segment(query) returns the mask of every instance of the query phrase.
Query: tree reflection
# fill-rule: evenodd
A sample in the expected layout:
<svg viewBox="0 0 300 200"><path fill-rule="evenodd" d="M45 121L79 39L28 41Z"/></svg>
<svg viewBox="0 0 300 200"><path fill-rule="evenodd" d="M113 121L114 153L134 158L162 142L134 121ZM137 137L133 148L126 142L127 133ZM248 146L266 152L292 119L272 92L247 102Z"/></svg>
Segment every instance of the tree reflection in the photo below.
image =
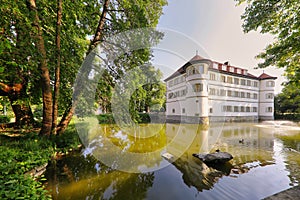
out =
<svg viewBox="0 0 300 200"><path fill-rule="evenodd" d="M47 189L51 191L53 199L120 199L145 199L147 190L152 186L154 178L154 173L138 174L127 173L114 170L100 163L92 157L86 157L74 155L52 163L47 171L46 176L48 182L46 183Z"/></svg>

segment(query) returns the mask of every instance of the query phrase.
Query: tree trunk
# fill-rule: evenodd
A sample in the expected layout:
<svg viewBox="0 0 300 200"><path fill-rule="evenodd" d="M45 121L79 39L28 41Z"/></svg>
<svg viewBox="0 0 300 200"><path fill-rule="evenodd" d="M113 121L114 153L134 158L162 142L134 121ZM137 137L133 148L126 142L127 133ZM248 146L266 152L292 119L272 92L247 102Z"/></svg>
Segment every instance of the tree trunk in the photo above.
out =
<svg viewBox="0 0 300 200"><path fill-rule="evenodd" d="M39 22L39 18L35 0L27 0L29 9L31 11L33 23L33 27L36 31L33 31L33 36L36 40L35 43L39 53L40 58L39 69L41 72L42 97L43 99L43 114L42 127L40 133L40 134L45 135L50 135L51 133L52 121L52 115L53 111L52 106L52 92L50 82L50 77L49 70L47 65L46 48L45 50L44 40L42 34L42 29Z"/></svg>
<svg viewBox="0 0 300 200"><path fill-rule="evenodd" d="M35 124L34 118L31 109L30 105L28 101L29 97L27 97L26 91L26 87L22 84L14 84L13 86L7 85L3 83L0 83L0 96L8 96L11 105L14 113L15 115L15 120L14 127L17 128L21 128L25 126L34 126Z"/></svg>
<svg viewBox="0 0 300 200"><path fill-rule="evenodd" d="M56 44L57 64L55 70L55 81L54 88L53 107L52 127L52 133L55 134L56 134L57 125L58 109L59 92L60 82L60 75L61 55L61 49L60 42L61 38L60 36L61 30L62 10L62 0L57 0L57 17L56 36Z"/></svg>
<svg viewBox="0 0 300 200"><path fill-rule="evenodd" d="M104 24L105 26L107 11L108 13L108 9L110 2L110 0L105 0L103 6L103 10L97 27L96 32L93 39L90 44L87 54L88 55L96 46L101 40L103 36ZM78 102L78 99L74 98L76 99L73 99L73 106L71 103L68 108L65 112L61 121L57 128L57 132L58 134L62 134L65 130L70 122L75 111L76 106Z"/></svg>
<svg viewBox="0 0 300 200"><path fill-rule="evenodd" d="M57 127L57 134L61 134L64 133L64 132L69 124L74 114L75 109L75 105L71 103L68 108L65 112L58 126Z"/></svg>

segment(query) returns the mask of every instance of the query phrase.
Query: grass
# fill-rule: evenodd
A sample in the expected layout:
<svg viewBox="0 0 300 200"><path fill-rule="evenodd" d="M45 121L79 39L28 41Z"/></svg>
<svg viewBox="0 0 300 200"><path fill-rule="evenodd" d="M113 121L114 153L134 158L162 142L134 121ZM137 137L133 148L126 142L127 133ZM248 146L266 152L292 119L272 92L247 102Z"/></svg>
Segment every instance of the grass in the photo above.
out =
<svg viewBox="0 0 300 200"><path fill-rule="evenodd" d="M43 187L40 181L43 181L43 176L36 180L31 177L24 174L34 168L49 162L51 159L57 152L64 153L72 149L77 149L81 143L74 125L70 125L70 126L63 135L50 137L38 136L35 132L14 134L12 135L8 134L4 135L0 135L0 199L51 199L47 192Z"/></svg>

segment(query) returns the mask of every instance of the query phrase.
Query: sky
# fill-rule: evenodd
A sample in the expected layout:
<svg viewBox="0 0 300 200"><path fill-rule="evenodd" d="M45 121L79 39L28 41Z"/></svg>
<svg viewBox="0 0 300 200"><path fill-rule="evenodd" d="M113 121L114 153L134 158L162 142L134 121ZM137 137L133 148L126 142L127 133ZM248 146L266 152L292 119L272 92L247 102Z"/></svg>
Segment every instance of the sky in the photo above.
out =
<svg viewBox="0 0 300 200"><path fill-rule="evenodd" d="M271 67L263 69L254 69L260 61L254 57L262 52L267 45L271 43L273 39L271 35L263 34L257 32L243 33L241 16L244 10L245 6L236 6L234 0L169 0L168 6L164 7L164 13L161 17L157 28L165 33L165 37L161 42L154 50L154 54L153 63L163 71L165 78L169 75L174 72L193 57L198 50L198 55L221 63L229 61L230 65L247 69L252 74L258 76L264 72L270 75L278 77L276 81L275 94L279 93L282 88L281 83L285 80L283 76L284 71L275 67Z"/></svg>

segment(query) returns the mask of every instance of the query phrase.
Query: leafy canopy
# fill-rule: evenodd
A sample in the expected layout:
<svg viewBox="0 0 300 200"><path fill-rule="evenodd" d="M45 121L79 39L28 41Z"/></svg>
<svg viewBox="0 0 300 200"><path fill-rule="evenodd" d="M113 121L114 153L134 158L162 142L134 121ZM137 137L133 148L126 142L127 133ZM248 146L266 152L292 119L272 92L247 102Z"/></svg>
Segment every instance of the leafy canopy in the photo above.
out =
<svg viewBox="0 0 300 200"><path fill-rule="evenodd" d="M244 32L249 32L253 30L258 30L262 33L269 33L275 36L274 42L266 47L265 52L260 53L257 57L263 59L264 61L258 65L262 68L274 65L280 68L285 68L286 75L290 82L294 82L298 85L300 85L300 35L300 11L299 0L235 0L239 4L247 2L247 6L243 15L242 18L244 20L243 27Z"/></svg>

